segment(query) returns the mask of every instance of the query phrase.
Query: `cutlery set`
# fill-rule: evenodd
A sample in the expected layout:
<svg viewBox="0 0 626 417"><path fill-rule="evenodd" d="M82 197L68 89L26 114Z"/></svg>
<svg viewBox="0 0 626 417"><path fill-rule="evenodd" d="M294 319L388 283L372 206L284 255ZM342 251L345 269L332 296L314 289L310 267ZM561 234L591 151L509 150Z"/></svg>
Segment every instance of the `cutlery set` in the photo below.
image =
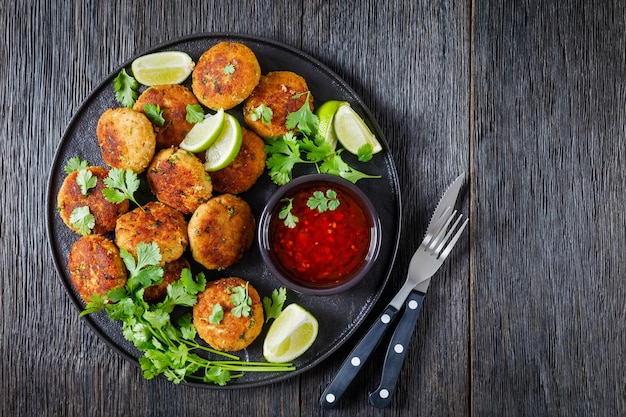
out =
<svg viewBox="0 0 626 417"><path fill-rule="evenodd" d="M320 398L320 406L325 409L330 409L335 406L391 326L404 304L404 310L389 344L383 366L380 384L369 396L370 405L381 408L386 407L391 401L413 331L415 327L431 278L441 266L460 237L468 223L468 217L463 220L463 216L453 209L464 180L464 174L460 174L452 183L444 193L435 210L423 240L410 261L406 281L375 322L348 356Z"/></svg>

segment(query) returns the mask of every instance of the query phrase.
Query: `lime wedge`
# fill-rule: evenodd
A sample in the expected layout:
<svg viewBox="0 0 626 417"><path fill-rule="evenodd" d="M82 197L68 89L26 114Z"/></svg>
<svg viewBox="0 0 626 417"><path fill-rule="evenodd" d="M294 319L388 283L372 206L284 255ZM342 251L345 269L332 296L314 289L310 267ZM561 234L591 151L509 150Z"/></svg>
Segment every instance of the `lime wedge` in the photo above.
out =
<svg viewBox="0 0 626 417"><path fill-rule="evenodd" d="M148 86L167 84L179 84L186 80L194 69L195 64L189 55L183 52L177 51L165 51L144 55L134 60L131 65L134 78L141 84Z"/></svg>
<svg viewBox="0 0 626 417"><path fill-rule="evenodd" d="M339 107L335 113L333 120L333 124L338 141L350 153L357 155L359 150L363 145L368 144L372 145L372 154L376 154L382 150L382 146L360 116L354 111L347 102Z"/></svg>
<svg viewBox="0 0 626 417"><path fill-rule="evenodd" d="M205 150L211 146L216 141L220 134L224 125L225 113L223 109L219 109L214 115L206 115L203 121L195 124L187 134L184 139L180 144L179 147L190 152L197 153Z"/></svg>
<svg viewBox="0 0 626 417"><path fill-rule="evenodd" d="M220 134L212 145L206 149L204 169L211 172L219 170L230 164L236 157L240 149L242 141L242 131L238 120L233 116L224 112L224 122Z"/></svg>
<svg viewBox="0 0 626 417"><path fill-rule="evenodd" d="M318 333L318 323L315 317L309 312L297 304L290 304L284 309L276 320L271 325L265 338L263 346L263 355L267 361L278 363L289 362L303 354L312 345L316 338Z"/></svg>
<svg viewBox="0 0 626 417"><path fill-rule="evenodd" d="M333 119L338 108L347 103L343 101L331 100L324 103L317 109L316 113L319 119L318 133L331 145L332 152L336 149L337 139L333 123Z"/></svg>

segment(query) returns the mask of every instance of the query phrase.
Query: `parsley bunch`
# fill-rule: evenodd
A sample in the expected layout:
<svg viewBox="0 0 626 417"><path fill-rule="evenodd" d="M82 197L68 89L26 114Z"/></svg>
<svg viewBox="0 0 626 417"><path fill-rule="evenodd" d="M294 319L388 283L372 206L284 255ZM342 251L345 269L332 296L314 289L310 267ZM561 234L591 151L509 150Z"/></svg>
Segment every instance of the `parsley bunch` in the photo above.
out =
<svg viewBox="0 0 626 417"><path fill-rule="evenodd" d="M260 362L243 362L237 356L215 350L200 344L195 340L197 333L192 321L192 315L189 311L181 315L173 314L176 308L188 308L196 304L198 293L205 290L206 282L204 274L200 273L194 277L189 269L184 269L179 279L168 286L166 298L161 302L153 305L144 301L143 296L145 289L162 281L163 269L157 266L162 258L156 243L140 243L137 247L137 259L124 249L119 250L130 276L125 287L112 289L104 295L94 295L80 316L105 310L111 319L122 321L123 336L144 354L138 359L146 380L162 374L171 382L178 383L190 379L196 379L219 385L225 385L233 378L241 377L244 372L266 372L289 371L296 369L290 364L279 364ZM203 351L222 356L228 360L211 360L198 355L196 351ZM178 317L175 321L172 316Z"/></svg>
<svg viewBox="0 0 626 417"><path fill-rule="evenodd" d="M307 98L301 108L287 116L286 127L290 130L287 134L267 139L265 149L268 156L266 164L271 178L277 185L284 185L292 179L294 165L301 163L315 164L318 172L325 173L342 177L354 183L363 178L380 178L380 176L372 176L359 171L347 164L341 156L343 149L333 151L330 145L318 131L319 125L319 118L310 110L309 101L310 92L306 91ZM292 97L297 100L303 93Z"/></svg>

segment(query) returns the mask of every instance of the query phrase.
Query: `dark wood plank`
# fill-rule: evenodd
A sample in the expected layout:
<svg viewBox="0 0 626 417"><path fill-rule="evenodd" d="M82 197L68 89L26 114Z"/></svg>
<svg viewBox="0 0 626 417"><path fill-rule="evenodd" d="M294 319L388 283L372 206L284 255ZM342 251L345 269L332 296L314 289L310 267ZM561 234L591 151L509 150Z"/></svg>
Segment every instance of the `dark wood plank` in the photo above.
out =
<svg viewBox="0 0 626 417"><path fill-rule="evenodd" d="M473 176L472 197L472 367L471 382L472 414L517 416L536 415L623 415L626 411L623 385L624 307L624 223L623 198L624 170L624 132L626 83L625 34L626 10L623 2L518 2L476 1L475 20L474 123L472 169Z"/></svg>
<svg viewBox="0 0 626 417"><path fill-rule="evenodd" d="M374 2L355 8L346 3L331 3L305 9L305 20L317 23L304 29L303 49L327 64L352 86L368 105L388 141L399 171L404 208L403 229L397 263L387 289L363 330L352 338L356 341L381 311L404 280L410 258L420 242L432 211L446 186L460 173L469 170L469 80L470 74L469 3L457 2L453 5L428 2L391 1L384 4ZM367 394L378 386L385 344L360 374L337 408L330 412L314 411L319 397L353 346L351 342L337 352L328 363L303 378L303 409L316 415L353 415L364 416L387 415L468 415L469 284L468 239L462 242L433 282L423 309L391 409L384 411L372 408L367 401Z"/></svg>

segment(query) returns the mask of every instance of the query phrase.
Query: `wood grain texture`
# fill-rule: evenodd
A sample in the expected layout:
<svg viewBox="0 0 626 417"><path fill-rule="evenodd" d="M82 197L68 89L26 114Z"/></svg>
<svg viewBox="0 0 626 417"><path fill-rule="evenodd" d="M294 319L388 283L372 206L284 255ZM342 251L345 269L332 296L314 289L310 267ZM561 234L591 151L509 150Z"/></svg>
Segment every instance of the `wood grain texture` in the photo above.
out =
<svg viewBox="0 0 626 417"><path fill-rule="evenodd" d="M626 69L625 48L626 11L623 2L530 4L505 5L490 1L476 2L475 21L474 121L472 208L474 238L472 242L472 415L624 415L624 297L623 270L624 216L623 207Z"/></svg>

